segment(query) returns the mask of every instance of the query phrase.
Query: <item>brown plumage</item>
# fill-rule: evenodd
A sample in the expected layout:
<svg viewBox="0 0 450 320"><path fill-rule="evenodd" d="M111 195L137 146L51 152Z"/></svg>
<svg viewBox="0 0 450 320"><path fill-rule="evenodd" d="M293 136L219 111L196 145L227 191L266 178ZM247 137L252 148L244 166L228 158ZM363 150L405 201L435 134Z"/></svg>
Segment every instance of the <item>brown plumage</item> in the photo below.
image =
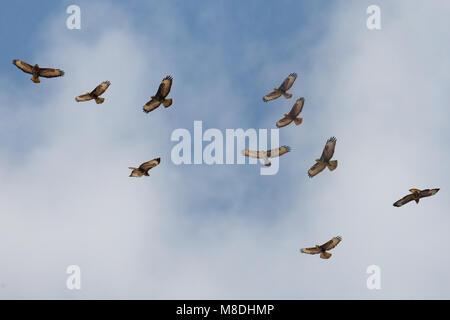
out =
<svg viewBox="0 0 450 320"><path fill-rule="evenodd" d="M333 156L335 148L336 143L336 139L335 137L331 137L327 142L325 146L322 154L320 159L315 159L316 163L309 169L308 174L309 177L313 177L325 169L325 167L328 167L330 171L332 171L336 169L338 164L337 160L330 161Z"/></svg>
<svg viewBox="0 0 450 320"><path fill-rule="evenodd" d="M274 88L274 91L268 94L263 97L263 101L267 102L278 98L282 95L286 98L288 99L292 97L292 94L286 92L292 87L292 86L295 81L297 77L297 73L291 73L283 82L280 86L279 88Z"/></svg>
<svg viewBox="0 0 450 320"><path fill-rule="evenodd" d="M130 177L136 177L149 176L149 170L157 166L160 162L160 158L156 158L154 159L149 161L141 164L138 168L133 167L129 167L132 171L130 175Z"/></svg>
<svg viewBox="0 0 450 320"><path fill-rule="evenodd" d="M301 251L303 253L315 255L313 254L320 254L320 258L325 259L329 259L332 255L333 254L326 252L334 248L341 242L342 238L339 236L333 238L324 244L322 245L316 245L315 247L307 248L302 248Z"/></svg>
<svg viewBox="0 0 450 320"><path fill-rule="evenodd" d="M32 74L32 76L31 80L35 83L40 83L40 77L50 78L64 76L64 71L59 69L47 68L40 68L38 64L36 64L33 66L27 63L20 60L13 60L13 64L25 73Z"/></svg>
<svg viewBox="0 0 450 320"><path fill-rule="evenodd" d="M284 118L283 118L276 123L276 126L280 128L289 125L292 121L293 123L293 120L296 125L300 125L301 124L303 119L299 117L297 117L301 112L303 108L305 99L303 97L298 99L297 99L290 112L286 114L284 114Z"/></svg>
<svg viewBox="0 0 450 320"><path fill-rule="evenodd" d="M87 101L95 99L95 103L99 104L103 103L105 99L100 97L108 88L110 86L110 82L109 81L105 81L100 84L92 91L85 94L79 96L74 99L78 102L80 102Z"/></svg>
<svg viewBox="0 0 450 320"><path fill-rule="evenodd" d="M416 189L411 189L409 190L411 193L407 195L393 204L393 206L400 207L405 204L414 200L418 205L420 199L422 198L431 196L435 194L441 189L437 188L434 188L436 189L426 189L422 190Z"/></svg>
<svg viewBox="0 0 450 320"><path fill-rule="evenodd" d="M156 95L152 96L150 101L147 102L143 108L144 112L148 113L159 107L162 103L166 108L171 106L174 100L170 99L166 99L171 89L172 83L173 80L171 76L166 76L162 81L160 85L156 94Z"/></svg>
<svg viewBox="0 0 450 320"><path fill-rule="evenodd" d="M288 146L282 146L278 148L265 151L266 150L259 151L249 150L247 149L243 151L244 156L245 156L253 158L263 159L264 161L264 165L267 166L271 166L271 161L270 163L269 158L279 157L280 156L291 151L291 148Z"/></svg>

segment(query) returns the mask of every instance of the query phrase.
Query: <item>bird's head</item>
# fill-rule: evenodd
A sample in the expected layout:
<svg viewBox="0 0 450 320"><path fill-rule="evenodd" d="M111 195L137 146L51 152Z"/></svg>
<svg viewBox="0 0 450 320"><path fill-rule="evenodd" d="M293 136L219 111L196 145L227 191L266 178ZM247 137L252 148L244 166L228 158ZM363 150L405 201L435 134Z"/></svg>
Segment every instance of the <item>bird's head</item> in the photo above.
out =
<svg viewBox="0 0 450 320"><path fill-rule="evenodd" d="M35 64L35 68L39 68L39 65L37 64Z"/></svg>

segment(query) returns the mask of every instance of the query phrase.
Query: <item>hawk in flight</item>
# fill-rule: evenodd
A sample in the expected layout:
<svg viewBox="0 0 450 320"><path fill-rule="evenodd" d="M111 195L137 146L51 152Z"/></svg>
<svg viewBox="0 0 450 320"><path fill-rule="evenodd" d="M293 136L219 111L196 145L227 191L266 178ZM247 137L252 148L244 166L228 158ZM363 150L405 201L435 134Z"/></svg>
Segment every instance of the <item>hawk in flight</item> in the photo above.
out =
<svg viewBox="0 0 450 320"><path fill-rule="evenodd" d="M278 98L282 95L287 99L291 98L292 94L286 92L292 87L292 86L295 81L297 77L297 73L291 73L283 82L280 86L279 88L274 88L274 91L268 94L263 97L263 101L267 102L268 101L274 100Z"/></svg>
<svg viewBox="0 0 450 320"><path fill-rule="evenodd" d="M333 156L335 148L336 143L336 139L335 137L331 137L327 142L325 146L322 154L320 159L315 159L316 163L309 169L308 174L309 177L313 177L325 169L327 166L329 170L332 171L336 169L338 164L337 160L330 161Z"/></svg>
<svg viewBox="0 0 450 320"><path fill-rule="evenodd" d="M80 102L87 101L95 99L95 101L98 105L103 103L105 99L100 97L108 88L110 86L110 82L109 81L105 81L100 84L92 91L85 94L79 96L74 99L78 102Z"/></svg>
<svg viewBox="0 0 450 320"><path fill-rule="evenodd" d="M291 151L291 148L288 146L281 146L281 147L267 151L257 151L249 150L247 149L243 151L244 156L250 157L253 158L263 159L264 161L264 165L267 166L271 166L271 161L270 163L269 158L273 158L278 157L282 155Z"/></svg>
<svg viewBox="0 0 450 320"><path fill-rule="evenodd" d="M322 245L316 245L315 247L307 248L302 248L300 252L313 255L316 254L320 254L320 258L324 259L328 259L333 255L330 253L326 251L328 251L334 248L341 242L342 238L339 236L333 238L324 244Z"/></svg>
<svg viewBox="0 0 450 320"><path fill-rule="evenodd" d="M45 68L40 68L38 64L34 66L20 60L13 60L13 64L24 72L32 75L32 76L31 80L35 83L40 83L40 77L50 78L64 76L64 71L60 70L61 69Z"/></svg>
<svg viewBox="0 0 450 320"><path fill-rule="evenodd" d="M441 189L437 188L434 188L436 189L426 189L422 190L416 189L411 189L409 190L411 193L407 195L393 204L396 207L400 207L409 202L413 201L414 200L418 205L420 199L422 198L431 196L435 194Z"/></svg>
<svg viewBox="0 0 450 320"><path fill-rule="evenodd" d="M154 159L141 164L138 169L134 167L129 167L132 171L130 175L130 177L136 177L149 176L149 170L157 166L160 162L160 158L156 158Z"/></svg>
<svg viewBox="0 0 450 320"><path fill-rule="evenodd" d="M160 85L156 94L156 95L152 96L150 101L147 102L143 108L144 112L148 113L159 107L162 103L166 108L171 106L174 100L170 99L166 99L166 98L170 92L173 80L171 76L166 76L162 81Z"/></svg>
<svg viewBox="0 0 450 320"><path fill-rule="evenodd" d="M296 125L301 125L303 119L299 117L297 117L301 112L303 108L305 99L303 97L298 99L297 100L291 109L292 110L288 113L284 114L284 118L283 118L276 123L276 125L278 128L286 126L293 122L293 120Z"/></svg>

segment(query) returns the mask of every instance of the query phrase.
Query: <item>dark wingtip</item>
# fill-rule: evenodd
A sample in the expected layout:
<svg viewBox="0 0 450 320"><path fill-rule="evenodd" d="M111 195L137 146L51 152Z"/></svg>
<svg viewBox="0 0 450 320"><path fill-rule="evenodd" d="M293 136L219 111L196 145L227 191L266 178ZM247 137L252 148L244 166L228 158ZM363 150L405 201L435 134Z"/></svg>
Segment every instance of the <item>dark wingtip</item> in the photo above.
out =
<svg viewBox="0 0 450 320"><path fill-rule="evenodd" d="M297 77L297 73L294 72L289 75L292 76Z"/></svg>
<svg viewBox="0 0 450 320"><path fill-rule="evenodd" d="M329 141L327 142L336 142L337 140L335 136L333 136L327 140Z"/></svg>
<svg viewBox="0 0 450 320"><path fill-rule="evenodd" d="M156 157L156 161L158 162L158 165L160 163L160 159L162 158L159 157L157 159Z"/></svg>
<svg viewBox="0 0 450 320"><path fill-rule="evenodd" d="M291 147L290 147L286 145L282 146L282 147L286 148L287 152L290 152L291 151Z"/></svg>
<svg viewBox="0 0 450 320"><path fill-rule="evenodd" d="M65 74L66 73L62 70L60 70L61 72L61 76L64 76Z"/></svg>
<svg viewBox="0 0 450 320"><path fill-rule="evenodd" d="M171 75L167 75L163 80L173 80L173 79Z"/></svg>
<svg viewBox="0 0 450 320"><path fill-rule="evenodd" d="M16 61L19 61L17 59L13 59L12 61L12 65L13 63L15 66Z"/></svg>

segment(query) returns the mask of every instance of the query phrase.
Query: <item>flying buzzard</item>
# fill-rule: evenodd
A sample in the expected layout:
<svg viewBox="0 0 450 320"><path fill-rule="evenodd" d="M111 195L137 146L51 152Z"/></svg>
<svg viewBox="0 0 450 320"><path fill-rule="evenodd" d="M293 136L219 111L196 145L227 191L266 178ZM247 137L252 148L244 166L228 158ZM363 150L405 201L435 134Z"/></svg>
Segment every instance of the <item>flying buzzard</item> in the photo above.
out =
<svg viewBox="0 0 450 320"><path fill-rule="evenodd" d="M315 159L316 163L309 169L308 174L309 177L313 177L322 171L327 167L331 171L335 170L338 164L337 160L330 161L333 156L335 148L336 143L336 139L335 137L331 137L327 142L325 146L322 154L320 159Z"/></svg>
<svg viewBox="0 0 450 320"><path fill-rule="evenodd" d="M290 89L295 81L297 77L297 73L291 73L283 82L280 86L279 88L274 88L274 91L268 94L263 97L263 101L267 102L278 98L282 95L286 98L288 99L292 97L292 94L287 93L286 91Z"/></svg>
<svg viewBox="0 0 450 320"><path fill-rule="evenodd" d="M296 125L300 125L301 124L303 119L299 117L296 117L299 115L303 108L305 99L303 97L298 99L297 99L290 112L286 114L284 114L284 118L283 118L276 123L277 128L283 127L289 125L293 120Z"/></svg>
<svg viewBox="0 0 450 320"><path fill-rule="evenodd" d="M267 151L257 151L249 150L247 149L243 151L243 154L248 157L262 159L264 160L264 165L267 166L271 166L271 161L270 163L269 158L273 158L278 157L282 155L291 151L291 148L288 146L281 146L281 147Z"/></svg>
<svg viewBox="0 0 450 320"><path fill-rule="evenodd" d="M171 106L174 100L170 99L166 99L171 89L172 84L172 80L173 80L171 76L166 76L162 81L155 96L152 96L150 101L147 102L143 108L144 112L148 113L159 107L162 103L166 108Z"/></svg>
<svg viewBox="0 0 450 320"><path fill-rule="evenodd" d="M61 69L45 68L40 68L37 63L34 67L29 64L20 60L13 60L13 64L26 73L32 74L32 76L31 80L35 83L40 83L40 76L42 77L51 78L55 77L64 76L64 71L60 70Z"/></svg>
<svg viewBox="0 0 450 320"><path fill-rule="evenodd" d="M419 203L419 199L422 198L431 196L435 194L441 189L438 188L434 188L436 189L426 189L422 190L416 189L410 189L411 194L409 194L397 201L393 204L395 207L400 207L405 204L409 202L414 200L417 204Z"/></svg>
<svg viewBox="0 0 450 320"><path fill-rule="evenodd" d="M140 168L129 167L132 171L130 175L130 177L136 177L149 176L149 170L157 166L160 162L160 158L156 158L154 159L149 161L141 164L139 167Z"/></svg>
<svg viewBox="0 0 450 320"><path fill-rule="evenodd" d="M319 245L314 246L316 247L306 248L302 248L301 251L303 253L315 255L313 254L320 254L320 258L325 259L329 259L332 255L333 254L326 252L334 248L341 242L342 238L339 236L333 238L324 244L319 246Z"/></svg>
<svg viewBox="0 0 450 320"><path fill-rule="evenodd" d="M103 103L105 99L100 97L108 88L110 86L110 82L109 81L105 81L100 84L92 91L85 94L79 96L74 99L78 102L88 101L94 99L97 104L101 104Z"/></svg>

